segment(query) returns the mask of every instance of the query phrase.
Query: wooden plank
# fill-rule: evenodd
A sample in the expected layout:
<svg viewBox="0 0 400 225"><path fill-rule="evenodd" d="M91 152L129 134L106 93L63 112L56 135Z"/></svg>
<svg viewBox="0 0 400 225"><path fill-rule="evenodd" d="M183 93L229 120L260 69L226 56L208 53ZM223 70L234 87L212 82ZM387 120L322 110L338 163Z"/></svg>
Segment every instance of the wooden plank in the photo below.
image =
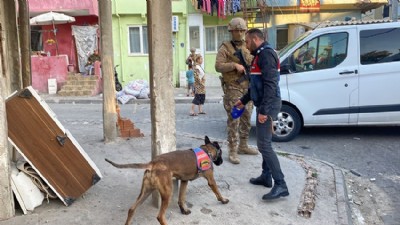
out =
<svg viewBox="0 0 400 225"><path fill-rule="evenodd" d="M57 195L67 206L80 196L101 179L101 174L97 167L90 159L70 133L64 129L48 106L32 88L29 87L7 99L6 106L9 138L18 150L52 189Z"/></svg>

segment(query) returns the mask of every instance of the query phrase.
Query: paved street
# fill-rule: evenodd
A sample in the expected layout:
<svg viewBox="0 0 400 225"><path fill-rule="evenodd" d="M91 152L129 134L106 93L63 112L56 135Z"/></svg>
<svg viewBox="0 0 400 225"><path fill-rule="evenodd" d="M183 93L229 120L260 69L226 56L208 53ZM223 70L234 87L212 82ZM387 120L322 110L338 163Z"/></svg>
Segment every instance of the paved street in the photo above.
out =
<svg viewBox="0 0 400 225"><path fill-rule="evenodd" d="M400 158L400 129L396 127L370 127L366 128L307 128L293 142L283 143L274 143L276 150L305 155L331 163L348 170L352 170L361 175L361 179L367 180L367 185L376 185L378 189L370 188L383 193L372 193L377 212L384 224L391 225L399 224L400 218L400 198L398 194L400 190L400 168L399 164ZM222 105L217 103L209 103L204 107L207 114L194 117L189 116L190 104L176 104L176 126L178 135L185 133L199 135L205 135L224 140L226 139L226 117ZM74 123L97 123L100 129L102 125L102 109L100 104L81 105L59 104L50 104L51 108L55 111L62 123L72 131ZM121 116L131 118L136 126L145 131L150 131L150 104L128 104L121 106ZM92 122L82 118L81 114L90 114ZM253 130L250 144L255 145L255 136ZM353 173L348 173L349 177L355 177ZM68 117L69 122L62 119ZM368 180L375 178L373 183Z"/></svg>
<svg viewBox="0 0 400 225"><path fill-rule="evenodd" d="M370 188L369 185L375 185L379 188L373 193L367 193L372 195L372 204L376 205L376 209L384 224L396 225L400 224L400 195L399 197L400 189L400 127L355 127L351 128L347 127L337 127L335 128L312 128L304 129L300 136L291 142L287 143L276 143L277 149L308 156L326 161L348 170L352 170L360 174L363 179L367 181L363 184L365 189ZM353 179L354 175L348 172L349 179ZM370 183L370 179L376 180Z"/></svg>

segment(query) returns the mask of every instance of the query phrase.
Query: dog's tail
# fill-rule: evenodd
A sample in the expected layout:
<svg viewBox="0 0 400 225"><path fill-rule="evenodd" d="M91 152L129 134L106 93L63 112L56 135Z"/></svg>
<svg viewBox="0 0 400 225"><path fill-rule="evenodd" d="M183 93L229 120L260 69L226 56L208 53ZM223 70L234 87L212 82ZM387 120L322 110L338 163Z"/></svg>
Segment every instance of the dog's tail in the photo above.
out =
<svg viewBox="0 0 400 225"><path fill-rule="evenodd" d="M150 166L149 165L148 163L139 163L123 164L118 164L106 158L105 157L105 161L106 161L112 165L117 168L127 168L142 169L146 169Z"/></svg>

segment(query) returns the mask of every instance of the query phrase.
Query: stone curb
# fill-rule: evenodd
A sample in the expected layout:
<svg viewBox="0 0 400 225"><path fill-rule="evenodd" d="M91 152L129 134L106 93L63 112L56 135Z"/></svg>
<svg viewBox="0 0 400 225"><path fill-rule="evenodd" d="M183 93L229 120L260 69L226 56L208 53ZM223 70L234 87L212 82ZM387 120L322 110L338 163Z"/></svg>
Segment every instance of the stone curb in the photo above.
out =
<svg viewBox="0 0 400 225"><path fill-rule="evenodd" d="M349 204L348 192L345 179L343 172L343 169L338 167L335 165L325 161L304 156L305 155L290 153L291 152L280 151L276 151L278 155L281 154L285 154L303 158L305 160L310 159L324 164L332 168L334 174L335 182L335 187L337 203L338 217L338 224L343 225L353 225L352 218L352 212L351 208ZM345 216L341 215L345 214Z"/></svg>
<svg viewBox="0 0 400 225"><path fill-rule="evenodd" d="M104 99L100 98L73 98L57 97L53 97L41 96L41 97L46 103L65 104L102 104ZM150 99L135 99L137 100L132 100L126 103L127 104L150 104ZM192 103L192 98L175 98L175 104L188 104ZM222 98L208 98L207 100L206 98L206 103L222 103Z"/></svg>

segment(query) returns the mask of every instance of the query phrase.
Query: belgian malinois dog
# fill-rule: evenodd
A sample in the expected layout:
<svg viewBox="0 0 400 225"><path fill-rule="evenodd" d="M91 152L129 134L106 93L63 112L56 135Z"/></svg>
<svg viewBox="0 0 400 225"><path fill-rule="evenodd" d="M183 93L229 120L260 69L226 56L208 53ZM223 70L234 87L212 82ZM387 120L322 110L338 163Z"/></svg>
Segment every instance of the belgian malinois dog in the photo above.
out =
<svg viewBox="0 0 400 225"><path fill-rule="evenodd" d="M127 219L125 225L129 225L138 206L141 205L154 190L158 190L162 200L160 210L157 219L161 225L167 225L165 214L169 204L173 191L173 177L181 181L179 192L179 197L178 204L182 214L187 215L191 213L186 204L186 193L188 182L202 176L207 180L210 187L216 196L218 201L226 204L230 201L223 197L220 193L214 178L212 162L218 166L223 163L222 152L218 142L211 142L207 136L205 136L205 144L200 146L200 148L185 150L179 150L159 155L148 163L117 164L107 159L104 159L117 168L124 168L145 169L142 184L141 191L136 201L129 210Z"/></svg>

